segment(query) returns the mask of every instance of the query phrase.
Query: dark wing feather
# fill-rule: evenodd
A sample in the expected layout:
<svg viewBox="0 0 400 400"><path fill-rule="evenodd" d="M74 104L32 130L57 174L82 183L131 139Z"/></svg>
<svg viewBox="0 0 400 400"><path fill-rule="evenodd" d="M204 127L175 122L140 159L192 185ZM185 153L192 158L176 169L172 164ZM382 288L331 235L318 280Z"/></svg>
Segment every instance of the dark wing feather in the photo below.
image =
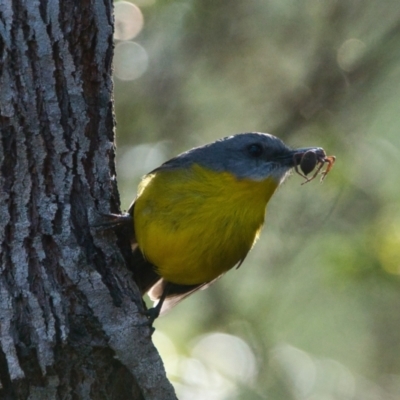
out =
<svg viewBox="0 0 400 400"><path fill-rule="evenodd" d="M149 262L145 258L140 250L137 245L132 246L133 248L131 267L132 267L135 282L138 286L142 296L150 290L161 278L156 271L155 267Z"/></svg>
<svg viewBox="0 0 400 400"><path fill-rule="evenodd" d="M160 278L153 287L149 290L148 294L151 300L157 302L161 297L165 290L169 291L163 303L161 308L160 315L164 314L184 299L198 290L202 290L207 288L222 276L222 274L210 282L193 285L184 285L174 284L164 280L165 279Z"/></svg>

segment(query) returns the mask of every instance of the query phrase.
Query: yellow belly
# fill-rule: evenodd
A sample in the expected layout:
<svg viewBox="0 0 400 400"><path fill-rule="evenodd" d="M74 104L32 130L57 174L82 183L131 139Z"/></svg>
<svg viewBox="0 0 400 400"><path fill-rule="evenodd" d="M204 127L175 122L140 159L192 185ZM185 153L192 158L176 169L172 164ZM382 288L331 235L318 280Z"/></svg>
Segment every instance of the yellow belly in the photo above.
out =
<svg viewBox="0 0 400 400"><path fill-rule="evenodd" d="M186 285L197 284L211 281L243 260L257 238L264 221L265 207L278 185L273 179L258 181L247 179L238 179L228 173L214 172L195 165L189 169L181 170L161 170L145 178L140 187L134 210L134 220L135 232L139 247L148 261L155 265L159 274L169 282Z"/></svg>

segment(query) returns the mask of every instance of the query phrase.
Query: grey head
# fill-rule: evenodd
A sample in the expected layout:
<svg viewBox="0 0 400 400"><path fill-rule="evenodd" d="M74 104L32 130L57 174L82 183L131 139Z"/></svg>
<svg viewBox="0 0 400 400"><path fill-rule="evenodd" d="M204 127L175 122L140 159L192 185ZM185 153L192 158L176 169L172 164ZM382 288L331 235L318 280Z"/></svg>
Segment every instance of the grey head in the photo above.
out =
<svg viewBox="0 0 400 400"><path fill-rule="evenodd" d="M222 172L230 172L239 178L248 178L259 181L271 177L275 179L277 183L281 183L291 168L294 167L296 162L293 155L296 151L289 148L278 138L270 134L269 133L242 133L220 139L212 143L192 149L179 155L163 164L159 169L170 169L188 167L194 164L198 164L212 170Z"/></svg>

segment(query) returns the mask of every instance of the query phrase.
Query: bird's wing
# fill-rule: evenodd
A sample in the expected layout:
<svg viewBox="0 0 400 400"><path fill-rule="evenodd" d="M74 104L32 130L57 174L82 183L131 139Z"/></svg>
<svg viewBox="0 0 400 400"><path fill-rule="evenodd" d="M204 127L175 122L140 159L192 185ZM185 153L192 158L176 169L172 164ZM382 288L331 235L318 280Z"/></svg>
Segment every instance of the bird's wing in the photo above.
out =
<svg viewBox="0 0 400 400"><path fill-rule="evenodd" d="M223 274L211 281L195 285L183 285L175 284L168 282L161 278L156 283L149 291L148 294L152 301L157 302L163 294L164 290L168 290L168 293L163 303L161 308L160 315L164 314L181 301L198 290L202 290L207 288L222 276Z"/></svg>

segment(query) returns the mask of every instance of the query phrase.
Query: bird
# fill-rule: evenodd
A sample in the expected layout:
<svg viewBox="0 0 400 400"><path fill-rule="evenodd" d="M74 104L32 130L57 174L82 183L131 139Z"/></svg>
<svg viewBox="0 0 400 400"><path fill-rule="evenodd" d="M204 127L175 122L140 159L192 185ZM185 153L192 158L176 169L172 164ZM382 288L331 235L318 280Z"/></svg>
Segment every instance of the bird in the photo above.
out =
<svg viewBox="0 0 400 400"><path fill-rule="evenodd" d="M143 177L139 185L137 195L126 214L120 221L133 227L131 238L134 278L142 295L147 293L156 305L147 312L151 321L167 311L188 296L200 289L204 289L217 280L229 270L240 266L258 239L264 223L267 204L276 191L293 169L308 181L314 178L324 164L328 163L327 170L322 172L322 180L335 161L333 156L327 157L324 150L319 147L292 149L277 137L266 133L250 132L229 136L185 152L169 160ZM311 179L305 176L319 165L318 170Z"/></svg>

